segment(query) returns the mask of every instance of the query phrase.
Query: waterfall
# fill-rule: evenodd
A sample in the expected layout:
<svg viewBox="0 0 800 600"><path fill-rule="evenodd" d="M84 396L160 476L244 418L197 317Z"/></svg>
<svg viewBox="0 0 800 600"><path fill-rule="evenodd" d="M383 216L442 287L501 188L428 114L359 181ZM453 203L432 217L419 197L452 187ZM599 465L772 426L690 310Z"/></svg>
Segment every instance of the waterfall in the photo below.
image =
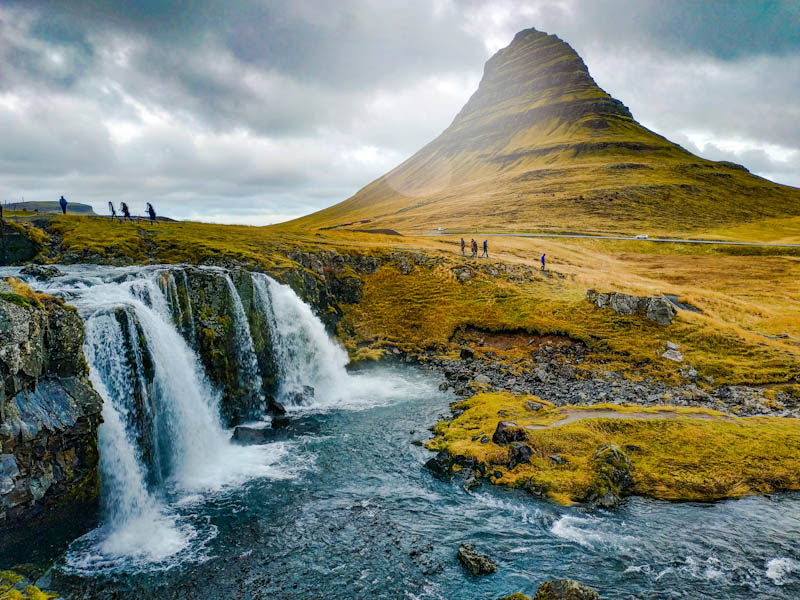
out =
<svg viewBox="0 0 800 600"><path fill-rule="evenodd" d="M258 362L248 320L240 297L230 275L225 272L224 277L228 287L233 307L233 323L236 336L240 379L240 386L248 390L250 394L256 396L263 410L264 397Z"/></svg>
<svg viewBox="0 0 800 600"><path fill-rule="evenodd" d="M278 400L290 406L298 403L293 399L307 386L314 388L314 406L329 405L343 398L352 389L352 379L344 369L349 359L346 351L329 337L322 322L313 313L312 309L297 296L289 286L281 284L261 273L253 273L257 303L269 324L274 357L279 373Z"/></svg>
<svg viewBox="0 0 800 600"><path fill-rule="evenodd" d="M93 383L104 400L103 411L104 423L98 428L103 512L102 526L87 536L94 544L74 560L74 565L83 568L104 568L116 560L157 562L184 549L197 532L179 519L166 501L170 497L214 491L256 476L282 477L291 476L274 465L286 455L285 444L278 443L259 446L240 446L230 443L230 433L221 427L217 393L206 377L196 354L182 337L172 319L169 303L158 283L159 272L145 268L132 279L115 282L114 277L71 280L65 288L50 287L49 292L68 295L83 317L86 331L84 349ZM154 445L153 464L146 465L136 432L144 428ZM150 362L152 382L141 381L145 352ZM134 406L137 385L147 394L142 407ZM162 476L149 479L147 474L150 468ZM120 314L124 317L127 328L120 325Z"/></svg>

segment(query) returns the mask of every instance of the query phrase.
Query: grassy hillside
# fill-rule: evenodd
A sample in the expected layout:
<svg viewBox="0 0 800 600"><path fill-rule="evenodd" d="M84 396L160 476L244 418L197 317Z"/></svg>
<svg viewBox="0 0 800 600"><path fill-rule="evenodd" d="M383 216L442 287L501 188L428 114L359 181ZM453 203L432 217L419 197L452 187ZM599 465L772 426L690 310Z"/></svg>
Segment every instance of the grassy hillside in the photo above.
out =
<svg viewBox="0 0 800 600"><path fill-rule="evenodd" d="M676 233L735 226L761 218L800 215L800 190L758 178L739 165L701 159L638 124L625 106L595 85L580 57L561 39L533 30L525 30L487 62L479 88L445 132L395 169L370 184L344 202L291 223L304 228L324 228L371 218L370 227L391 228L406 232L422 232L441 226L454 230L575 231Z"/></svg>
<svg viewBox="0 0 800 600"><path fill-rule="evenodd" d="M468 326L491 330L523 330L543 334L563 334L585 342L592 350L589 367L601 369L619 369L632 375L676 380L679 366L659 359L657 352L667 340L680 343L686 359L697 367L702 376L713 376L718 383L790 384L800 378L800 258L799 249L639 243L627 241L535 239L508 237L489 238L491 261L461 258L456 236L407 237L336 231L310 231L194 223L122 224L99 218L60 216L47 222L51 237L51 260L72 262L143 263L239 263L270 272L300 267L287 256L297 249L314 254L329 253L368 255L381 259L382 266L373 274L357 274L364 284L361 302L345 306L338 333L354 356L379 355L385 347L399 346L413 352L426 348L448 353L458 347L451 339L456 330ZM624 317L596 308L583 297L588 288L647 296L668 292L698 307L703 313L680 312L675 323L665 328L638 316ZM422 259L405 275L395 254ZM542 251L550 258L548 275L541 274L536 263ZM473 276L462 284L455 273L467 268Z"/></svg>

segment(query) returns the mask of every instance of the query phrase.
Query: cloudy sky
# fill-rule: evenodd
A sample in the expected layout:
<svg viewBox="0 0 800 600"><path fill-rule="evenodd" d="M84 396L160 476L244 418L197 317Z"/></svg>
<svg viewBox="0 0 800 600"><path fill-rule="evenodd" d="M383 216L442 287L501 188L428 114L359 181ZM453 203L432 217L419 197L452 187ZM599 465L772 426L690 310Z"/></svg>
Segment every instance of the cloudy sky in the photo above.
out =
<svg viewBox="0 0 800 600"><path fill-rule="evenodd" d="M282 221L341 201L406 158L445 129L478 84L486 58L509 43L517 31L530 27L557 34L579 51L599 85L629 106L638 121L706 158L736 161L775 181L800 186L800 2L746 2L615 0L488 1L468 0L187 0L171 3L155 0L3 1L0 5L0 200L54 200L61 195L104 211L108 200L129 202L137 213L151 200L161 214L182 218L260 224Z"/></svg>

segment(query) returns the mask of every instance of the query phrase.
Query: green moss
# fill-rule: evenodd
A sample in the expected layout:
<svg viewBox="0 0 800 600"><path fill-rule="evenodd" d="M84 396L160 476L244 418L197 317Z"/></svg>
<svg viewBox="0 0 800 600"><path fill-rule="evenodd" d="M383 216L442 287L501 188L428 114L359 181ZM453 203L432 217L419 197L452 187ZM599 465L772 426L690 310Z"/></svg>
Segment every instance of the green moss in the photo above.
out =
<svg viewBox="0 0 800 600"><path fill-rule="evenodd" d="M13 587L23 580L23 577L12 571L0 571L0 600L49 600L59 598L59 594L44 592L35 586L28 586L21 591Z"/></svg>
<svg viewBox="0 0 800 600"><path fill-rule="evenodd" d="M587 407L544 407L537 412L525 408L525 402L542 402L534 397L505 394L482 394L456 405L465 411L456 419L436 424L436 437L427 446L433 450L447 449L451 454L470 457L485 465L487 471L500 471L495 483L534 490L564 504L582 500L603 485L594 455L598 449L612 444L626 453L633 467L634 494L672 500L712 500L785 489L800 489L800 419L768 417L733 418L715 411L677 407L649 407L598 405ZM621 415L616 418L588 418L546 428L524 430L534 453L530 463L508 469L508 448L493 443L483 444L472 440L479 431L494 432L500 419L497 410L505 410L504 420L512 421L522 428L552 425L577 410L589 414L593 411L609 411ZM549 459L553 455L564 457L564 465ZM660 418L642 418L638 415L655 415Z"/></svg>
<svg viewBox="0 0 800 600"><path fill-rule="evenodd" d="M31 308L31 302L26 298L18 294L14 293L6 292L2 292L0 295L0 299L2 299L13 304L27 308Z"/></svg>

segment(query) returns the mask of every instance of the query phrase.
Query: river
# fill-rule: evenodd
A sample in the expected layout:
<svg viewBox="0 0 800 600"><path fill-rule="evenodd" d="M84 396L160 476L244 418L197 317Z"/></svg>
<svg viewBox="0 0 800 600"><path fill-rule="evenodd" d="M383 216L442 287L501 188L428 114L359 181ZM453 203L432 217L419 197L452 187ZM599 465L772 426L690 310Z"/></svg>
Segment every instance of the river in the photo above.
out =
<svg viewBox="0 0 800 600"><path fill-rule="evenodd" d="M171 324L150 271L65 267L70 275L36 287L69 297L84 317L87 333L86 352L93 381L106 401L100 435L103 505L97 528L75 540L69 530L34 532L8 556L0 556L0 567L30 560L54 562L45 580L70 598L304 598L494 599L519 590L532 596L538 584L547 579L570 577L595 587L603 599L754 598L797 599L800 595L800 495L792 493L705 504L664 502L632 497L614 512L559 506L519 492L486 485L468 492L454 483L438 480L422 467L431 452L410 442L429 439L428 428L445 414L454 396L439 390L435 375L412 367L382 367L350 373L344 370L345 355L310 311L289 289L266 279L277 342L299 350L279 357L285 386L315 382L319 396L311 405L290 407L291 427L273 430L265 445L237 446L214 412L217 399L191 349ZM130 429L129 381L116 351L121 331L109 311L122 306L136 317L163 372L156 372L152 403L159 443L151 465L145 465ZM456 560L456 548L469 541L496 560L499 573L481 578L469 576Z"/></svg>

